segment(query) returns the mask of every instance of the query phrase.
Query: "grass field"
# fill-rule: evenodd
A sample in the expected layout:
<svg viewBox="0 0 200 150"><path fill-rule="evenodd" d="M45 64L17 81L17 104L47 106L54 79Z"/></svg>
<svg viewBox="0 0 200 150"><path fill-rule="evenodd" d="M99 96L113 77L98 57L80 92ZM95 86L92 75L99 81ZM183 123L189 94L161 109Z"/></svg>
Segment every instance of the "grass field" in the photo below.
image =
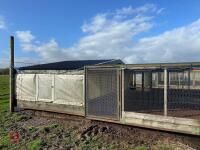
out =
<svg viewBox="0 0 200 150"><path fill-rule="evenodd" d="M8 101L9 97L9 80L8 76L4 75L6 76L3 75L1 76L0 77L0 111L1 113L7 111L9 103Z"/></svg>
<svg viewBox="0 0 200 150"><path fill-rule="evenodd" d="M0 149L34 150L45 149L53 149L86 150L108 150L114 149L119 150L123 149L132 150L143 150L152 149L159 150L184 149L177 146L178 144L171 145L167 142L167 144L163 141L175 142L176 135L171 137L160 132L157 132L157 134L153 135L154 131L148 131L141 129L131 129L124 133L118 130L123 128L116 128L114 131L114 128L106 126L101 126L85 125L80 122L78 125L74 124L70 121L65 121L56 119L52 119L41 117L36 117L30 114L24 113L9 113L8 109L9 107L9 80L8 76L0 76ZM18 140L14 141L11 138L11 133L17 133L19 136ZM151 140L151 135L153 137ZM176 139L177 141L180 139Z"/></svg>

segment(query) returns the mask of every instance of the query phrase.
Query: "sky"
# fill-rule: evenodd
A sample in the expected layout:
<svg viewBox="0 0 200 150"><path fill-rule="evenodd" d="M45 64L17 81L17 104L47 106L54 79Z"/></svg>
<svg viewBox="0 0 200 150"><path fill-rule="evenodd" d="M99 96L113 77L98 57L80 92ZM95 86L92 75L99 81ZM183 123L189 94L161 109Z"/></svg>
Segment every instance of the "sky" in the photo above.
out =
<svg viewBox="0 0 200 150"><path fill-rule="evenodd" d="M104 59L120 59L127 63L149 63L172 62L185 62L200 61L200 0L194 0L190 1L186 0L178 0L174 1L164 0L139 0L83 0L58 0L41 0L0 0L0 68L9 66L9 36L12 35L15 37L15 66L21 66L31 64L37 64L67 60Z"/></svg>

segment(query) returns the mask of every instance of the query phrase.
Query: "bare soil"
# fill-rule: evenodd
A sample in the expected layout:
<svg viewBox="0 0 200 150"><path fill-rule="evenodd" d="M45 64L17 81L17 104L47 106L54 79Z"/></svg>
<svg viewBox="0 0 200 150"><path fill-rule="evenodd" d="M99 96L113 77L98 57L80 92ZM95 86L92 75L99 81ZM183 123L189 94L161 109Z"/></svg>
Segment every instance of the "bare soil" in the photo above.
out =
<svg viewBox="0 0 200 150"><path fill-rule="evenodd" d="M63 125L65 129L73 129L74 134L82 141L88 141L92 137L101 137L106 143L111 144L117 145L120 149L132 149L138 146L142 145L149 149L157 149L158 145L167 145L171 147L169 148L176 149L193 149L200 150L200 137L188 135L169 132L165 132L161 131L148 129L122 125L118 124L104 122L85 119L84 117L67 115L66 114L62 114L46 112L26 110L27 111L21 112L27 115L32 117L24 122L17 124L20 126L26 127L29 126L39 127L51 124L59 124Z"/></svg>

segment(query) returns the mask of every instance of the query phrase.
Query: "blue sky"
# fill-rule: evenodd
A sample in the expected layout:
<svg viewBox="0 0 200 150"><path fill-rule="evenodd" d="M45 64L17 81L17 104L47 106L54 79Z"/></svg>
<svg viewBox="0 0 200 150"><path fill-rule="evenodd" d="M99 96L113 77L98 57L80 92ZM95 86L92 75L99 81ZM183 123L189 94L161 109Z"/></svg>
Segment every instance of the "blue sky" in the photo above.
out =
<svg viewBox="0 0 200 150"><path fill-rule="evenodd" d="M141 1L131 0L83 0L58 0L60 1L52 0L33 0L35 1L19 0L14 1L8 0L0 0L0 68L8 65L9 35L15 35L15 58L17 62L34 63L34 64L41 63L64 60L83 59L96 59L119 58L128 63L141 63L187 61L199 61L200 47L200 1L196 0L191 1L181 0L174 1L164 0L160 1L156 0L149 1L139 0Z"/></svg>

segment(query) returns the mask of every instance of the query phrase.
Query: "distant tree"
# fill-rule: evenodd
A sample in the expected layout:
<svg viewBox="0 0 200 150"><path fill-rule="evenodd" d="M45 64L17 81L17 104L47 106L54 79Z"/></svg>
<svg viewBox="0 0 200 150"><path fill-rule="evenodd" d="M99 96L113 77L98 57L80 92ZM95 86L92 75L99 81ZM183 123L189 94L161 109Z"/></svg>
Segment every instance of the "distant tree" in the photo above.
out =
<svg viewBox="0 0 200 150"><path fill-rule="evenodd" d="M5 69L0 69L0 75L8 75L9 73L9 68L3 68Z"/></svg>

